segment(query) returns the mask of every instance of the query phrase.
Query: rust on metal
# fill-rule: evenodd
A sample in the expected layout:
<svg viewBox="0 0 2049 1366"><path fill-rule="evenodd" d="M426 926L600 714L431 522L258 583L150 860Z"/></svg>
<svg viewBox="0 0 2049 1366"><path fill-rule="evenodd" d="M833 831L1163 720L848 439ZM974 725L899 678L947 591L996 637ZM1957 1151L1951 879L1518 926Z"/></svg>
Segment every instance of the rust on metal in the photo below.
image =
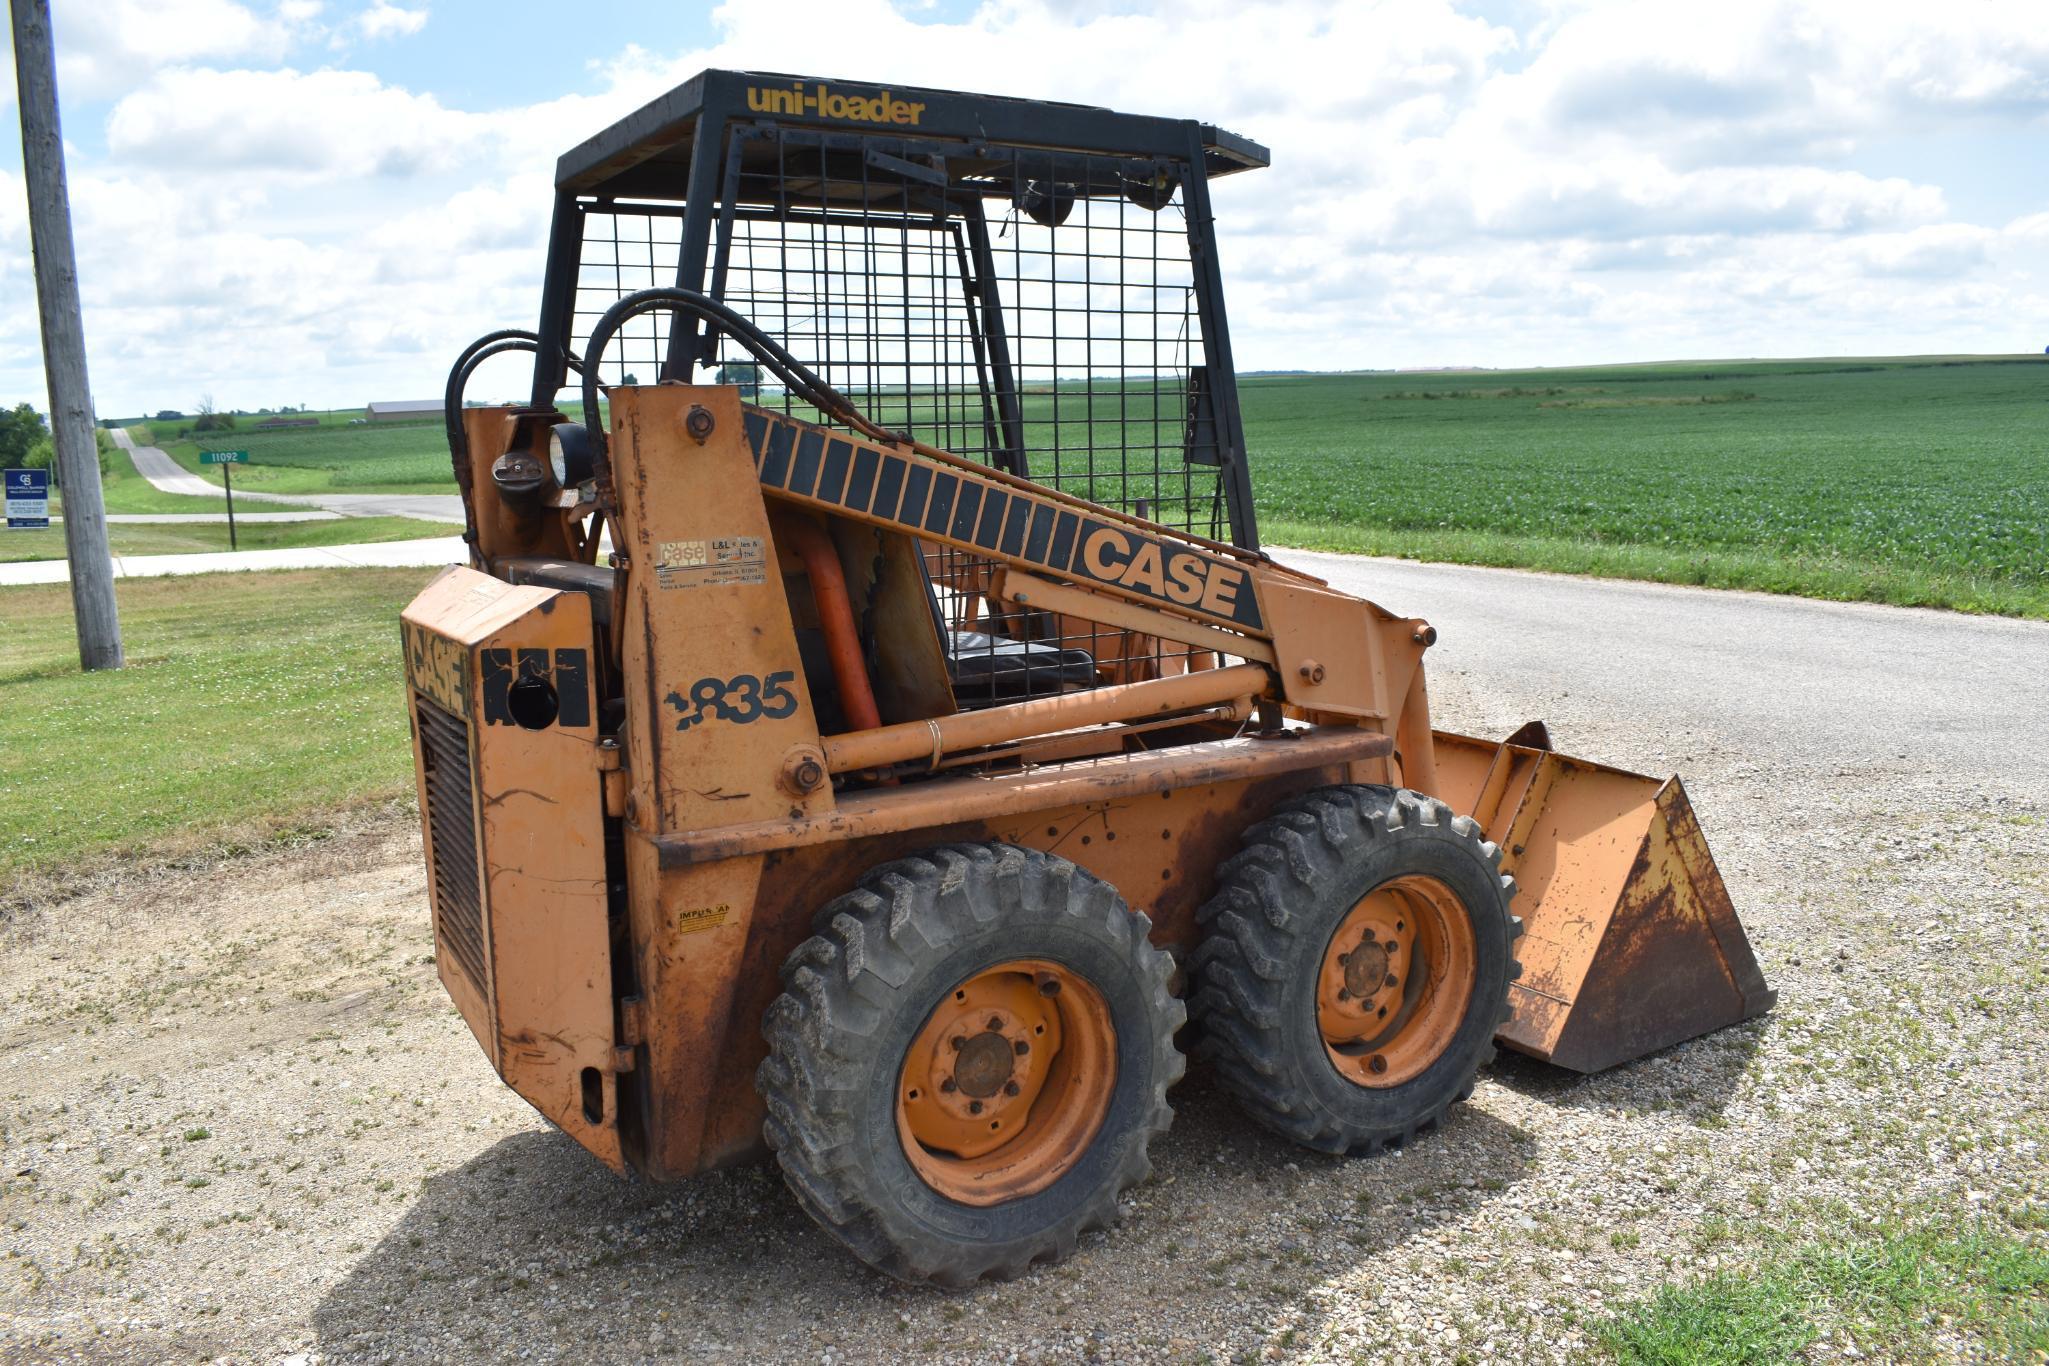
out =
<svg viewBox="0 0 2049 1366"><path fill-rule="evenodd" d="M1508 1046L1577 1071L1597 1071L1764 1013L1774 1002L1678 779L1660 780L1564 756L1548 749L1549 735L1534 722L1516 734L1543 746L1486 742L1438 732L1435 749L1443 779L1438 796L1475 819L1504 852L1503 868L1520 884L1515 906L1527 931L1516 946L1524 974L1511 988L1511 1018L1497 1037Z"/></svg>
<svg viewBox="0 0 2049 1366"><path fill-rule="evenodd" d="M838 551L823 527L814 518L792 517L782 523L791 547L804 565L843 707L853 730L870 731L882 726ZM692 417L706 410L693 406Z"/></svg>
<svg viewBox="0 0 2049 1366"><path fill-rule="evenodd" d="M926 721L826 737L825 750L830 771L840 773L869 769L1091 725L1165 715L1212 706L1259 693L1268 685L1268 672L1258 665L1244 664L1139 682L1111 685L1083 692L1055 695Z"/></svg>
<svg viewBox="0 0 2049 1366"><path fill-rule="evenodd" d="M1210 740L1164 750L1118 755L1035 768L1008 775L946 778L890 790L863 792L842 797L829 812L813 817L793 817L666 835L659 840L663 867L675 867L830 841L934 827L935 823L993 818L1007 812L1156 794L1187 786L1220 783L1384 755L1392 748L1385 737L1366 731L1329 730L1306 734L1297 744L1275 745L1248 738Z"/></svg>
<svg viewBox="0 0 2049 1366"><path fill-rule="evenodd" d="M430 732L463 734L469 773L458 787L421 787L422 825L430 856L430 880L461 879L464 897L473 898L479 960L450 950L437 922L437 958L453 999L507 1083L616 1170L625 1167L617 1131L612 964L604 848L604 749L598 736L591 669L593 634L588 600L537 587L513 585L464 567L440 575L404 612L405 631L421 645L407 654L417 754ZM438 848L464 821L469 824L471 867L455 867L452 850ZM467 797L466 810L451 813L447 804Z"/></svg>

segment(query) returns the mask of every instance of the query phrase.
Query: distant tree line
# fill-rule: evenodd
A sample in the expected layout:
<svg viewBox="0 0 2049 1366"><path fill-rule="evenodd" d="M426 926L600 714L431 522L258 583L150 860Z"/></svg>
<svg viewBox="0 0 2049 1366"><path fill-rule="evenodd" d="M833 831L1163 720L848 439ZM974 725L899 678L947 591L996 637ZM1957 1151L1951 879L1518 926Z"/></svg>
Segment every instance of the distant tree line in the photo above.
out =
<svg viewBox="0 0 2049 1366"><path fill-rule="evenodd" d="M46 418L29 403L23 402L10 409L0 411L0 468L39 468L52 470L55 479L56 464L54 448ZM105 474L108 440L96 431L98 461L101 473Z"/></svg>

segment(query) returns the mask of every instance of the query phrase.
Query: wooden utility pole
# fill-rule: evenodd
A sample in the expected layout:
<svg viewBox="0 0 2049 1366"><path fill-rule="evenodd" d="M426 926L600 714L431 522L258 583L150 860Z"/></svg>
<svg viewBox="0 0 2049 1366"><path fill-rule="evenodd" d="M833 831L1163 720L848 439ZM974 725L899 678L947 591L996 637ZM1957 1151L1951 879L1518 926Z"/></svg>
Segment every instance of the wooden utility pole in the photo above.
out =
<svg viewBox="0 0 2049 1366"><path fill-rule="evenodd" d="M63 515L80 660L86 670L121 668L124 664L90 396L58 108L49 0L11 0L12 31L16 63L25 177L54 447L63 495Z"/></svg>

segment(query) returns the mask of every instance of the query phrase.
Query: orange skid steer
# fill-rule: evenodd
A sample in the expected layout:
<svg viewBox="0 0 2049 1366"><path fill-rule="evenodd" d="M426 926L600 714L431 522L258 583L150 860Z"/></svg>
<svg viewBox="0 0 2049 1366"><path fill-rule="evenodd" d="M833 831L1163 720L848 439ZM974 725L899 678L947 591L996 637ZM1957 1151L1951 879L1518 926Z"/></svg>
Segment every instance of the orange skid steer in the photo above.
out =
<svg viewBox="0 0 2049 1366"><path fill-rule="evenodd" d="M488 334L461 354L447 387L448 431L473 551L405 609L403 636L440 978L503 1079L608 1166L672 1180L772 1150L799 1202L858 1256L896 1277L962 1283L1063 1257L1143 1176L1189 1046L1260 1123L1317 1151L1361 1153L1412 1140L1467 1096L1498 1043L1582 1072L1611 1066L1767 1010L1768 990L1681 787L1556 754L1538 723L1497 744L1432 730L1424 663L1436 630L1277 563L1259 549L1209 201L1212 180L1266 164L1264 148L1209 125L1020 100L713 70L562 157L539 327ZM468 407L471 373L507 351L534 356L526 404Z"/></svg>

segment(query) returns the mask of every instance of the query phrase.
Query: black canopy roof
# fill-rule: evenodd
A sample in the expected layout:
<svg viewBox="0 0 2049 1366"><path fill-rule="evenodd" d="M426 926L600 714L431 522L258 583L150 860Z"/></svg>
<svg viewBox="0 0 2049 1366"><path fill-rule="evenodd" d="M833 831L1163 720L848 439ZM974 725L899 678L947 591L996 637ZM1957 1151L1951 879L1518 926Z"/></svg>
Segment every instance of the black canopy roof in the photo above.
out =
<svg viewBox="0 0 2049 1366"><path fill-rule="evenodd" d="M567 152L559 160L555 180L560 191L603 198L684 199L701 124L713 132L731 121L827 131L882 133L960 145L946 161L949 180L984 179L1021 148L1147 160L1202 158L1210 177L1269 164L1267 148L1222 129L1195 121L1126 114L1084 105L771 73L706 70ZM1006 149L1002 157L977 158L976 147Z"/></svg>

